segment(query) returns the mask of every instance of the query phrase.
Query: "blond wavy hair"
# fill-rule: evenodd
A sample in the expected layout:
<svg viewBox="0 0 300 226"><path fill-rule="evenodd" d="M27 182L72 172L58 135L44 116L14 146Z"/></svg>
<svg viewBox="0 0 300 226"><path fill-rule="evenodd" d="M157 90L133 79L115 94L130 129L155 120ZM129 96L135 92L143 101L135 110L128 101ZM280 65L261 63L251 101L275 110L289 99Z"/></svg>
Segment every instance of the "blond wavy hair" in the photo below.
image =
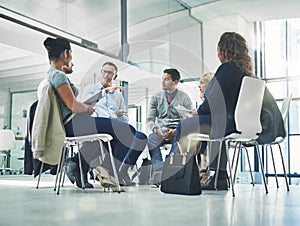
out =
<svg viewBox="0 0 300 226"><path fill-rule="evenodd" d="M249 50L248 49L246 40L239 34L234 32L226 32L222 34L218 43L218 50L222 57L227 61L233 62L241 71L242 72L249 76L254 76L253 70L253 66L251 58L249 54Z"/></svg>
<svg viewBox="0 0 300 226"><path fill-rule="evenodd" d="M208 72L206 73L202 75L201 74L200 80L201 78L206 80L208 82L213 78L214 74L214 72Z"/></svg>

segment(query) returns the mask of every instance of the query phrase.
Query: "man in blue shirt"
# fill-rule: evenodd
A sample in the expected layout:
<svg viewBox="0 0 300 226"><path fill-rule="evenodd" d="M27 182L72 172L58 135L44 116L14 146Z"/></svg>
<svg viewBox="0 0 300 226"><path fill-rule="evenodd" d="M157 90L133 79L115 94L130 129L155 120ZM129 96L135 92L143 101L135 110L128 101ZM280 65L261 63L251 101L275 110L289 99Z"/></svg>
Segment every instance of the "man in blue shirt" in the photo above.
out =
<svg viewBox="0 0 300 226"><path fill-rule="evenodd" d="M95 112L97 117L101 117L114 118L124 122L128 122L128 117L125 102L123 97L120 91L115 89L112 89L99 99L95 106L96 107ZM86 86L83 92L83 97L82 95L83 100L105 88L113 86L111 82L117 78L117 67L114 63L110 62L105 62L102 67L101 72L101 81L97 84L93 84Z"/></svg>
<svg viewBox="0 0 300 226"><path fill-rule="evenodd" d="M93 116L110 118L121 121L128 124L128 117L125 102L121 92L119 91L120 86L112 86L112 81L117 78L117 74L118 68L114 63L110 62L106 62L102 65L101 74L101 81L97 84L93 84L86 86L83 92L82 99L84 100L102 90L106 88L112 87L102 95L99 100L95 105L95 112ZM120 184L123 185L129 186L134 184L130 178L127 171L130 165L135 163L140 153L136 152L134 153L128 153L123 161L122 165L122 169L120 169L121 177ZM97 148L99 145L91 143L81 148L90 149ZM121 159L121 154L116 150L113 155L118 159ZM141 136L147 136L140 132L136 132ZM133 157L129 157L133 155ZM131 162L131 164L127 162ZM130 161L128 159L130 158Z"/></svg>

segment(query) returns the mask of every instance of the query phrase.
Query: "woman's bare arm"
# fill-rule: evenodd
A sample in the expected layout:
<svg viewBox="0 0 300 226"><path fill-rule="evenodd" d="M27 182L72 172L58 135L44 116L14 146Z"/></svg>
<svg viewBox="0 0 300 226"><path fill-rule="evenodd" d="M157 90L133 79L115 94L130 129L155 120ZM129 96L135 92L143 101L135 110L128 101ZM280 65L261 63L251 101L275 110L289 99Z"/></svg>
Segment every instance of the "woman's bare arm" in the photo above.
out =
<svg viewBox="0 0 300 226"><path fill-rule="evenodd" d="M57 91L61 98L69 109L73 112L78 113L83 112L87 112L91 113L93 112L94 104L90 105L85 104L79 101L77 101L69 84L64 84L58 87Z"/></svg>

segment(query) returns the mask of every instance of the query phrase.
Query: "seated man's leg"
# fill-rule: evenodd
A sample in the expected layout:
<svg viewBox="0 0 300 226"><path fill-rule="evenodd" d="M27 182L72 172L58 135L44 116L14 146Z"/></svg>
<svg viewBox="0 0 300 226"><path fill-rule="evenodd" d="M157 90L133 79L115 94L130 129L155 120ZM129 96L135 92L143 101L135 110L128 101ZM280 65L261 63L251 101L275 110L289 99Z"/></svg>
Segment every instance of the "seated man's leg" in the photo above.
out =
<svg viewBox="0 0 300 226"><path fill-rule="evenodd" d="M136 132L132 142L131 146L126 155L124 158L123 162L130 165L135 165L137 160L142 152L143 152L146 146L148 141L147 137L144 133L137 131Z"/></svg>
<svg viewBox="0 0 300 226"><path fill-rule="evenodd" d="M138 158L145 148L147 144L147 137L144 133L137 131L136 132L129 150L123 160L119 169L121 178L123 180L124 184L125 185L129 186L131 185L135 185L135 184L130 178L128 174L128 168L131 166L135 165Z"/></svg>
<svg viewBox="0 0 300 226"><path fill-rule="evenodd" d="M162 165L163 165L162 161L163 161L161 152L160 147L160 146L164 141L163 137L162 137L155 133L153 133L149 135L148 142L149 151L151 158L151 159L153 166L153 171L158 171L162 170Z"/></svg>

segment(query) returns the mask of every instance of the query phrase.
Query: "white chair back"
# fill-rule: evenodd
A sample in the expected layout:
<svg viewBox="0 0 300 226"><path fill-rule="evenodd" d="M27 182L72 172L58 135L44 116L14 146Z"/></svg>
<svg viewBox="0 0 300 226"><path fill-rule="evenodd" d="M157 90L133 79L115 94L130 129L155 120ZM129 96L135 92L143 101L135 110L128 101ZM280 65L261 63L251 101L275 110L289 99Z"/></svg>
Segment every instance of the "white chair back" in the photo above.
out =
<svg viewBox="0 0 300 226"><path fill-rule="evenodd" d="M15 146L15 135L13 131L12 130L4 129L2 130L0 130L0 150L2 151L6 150L10 150L14 148Z"/></svg>
<svg viewBox="0 0 300 226"><path fill-rule="evenodd" d="M238 99L235 111L235 118L236 126L237 130L242 133L238 137L245 139L257 139L257 134L261 132L262 130L260 119L261 112L264 94L265 88L265 81L259 79L254 77L245 76L242 81Z"/></svg>
<svg viewBox="0 0 300 226"><path fill-rule="evenodd" d="M291 93L288 97L284 98L282 103L281 112L284 123L286 122L287 116L289 111L290 103L292 98L292 94Z"/></svg>

